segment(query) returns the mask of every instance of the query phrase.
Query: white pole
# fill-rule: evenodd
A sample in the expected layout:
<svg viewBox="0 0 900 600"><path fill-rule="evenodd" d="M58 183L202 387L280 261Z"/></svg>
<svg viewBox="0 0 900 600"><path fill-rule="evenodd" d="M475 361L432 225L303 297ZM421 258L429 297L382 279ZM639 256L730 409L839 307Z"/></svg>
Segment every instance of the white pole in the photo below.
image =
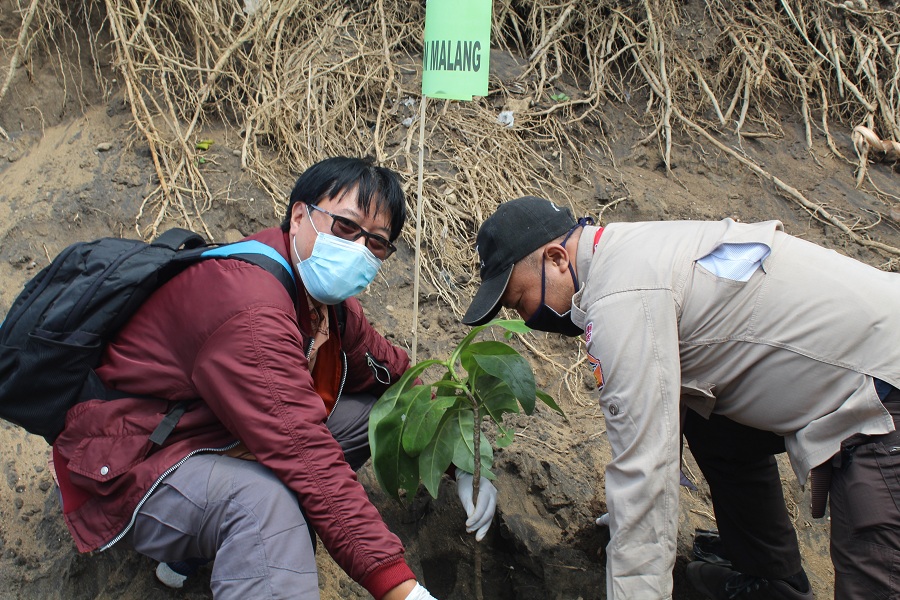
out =
<svg viewBox="0 0 900 600"><path fill-rule="evenodd" d="M420 104L419 127L418 170L417 194L416 239L415 248L416 258L415 263L413 292L414 296L413 303L412 343L411 354L411 362L414 366L417 361L417 347L418 307L420 271L422 248L422 233L423 193L424 169L424 144L425 122L425 109L427 97L423 95Z"/></svg>

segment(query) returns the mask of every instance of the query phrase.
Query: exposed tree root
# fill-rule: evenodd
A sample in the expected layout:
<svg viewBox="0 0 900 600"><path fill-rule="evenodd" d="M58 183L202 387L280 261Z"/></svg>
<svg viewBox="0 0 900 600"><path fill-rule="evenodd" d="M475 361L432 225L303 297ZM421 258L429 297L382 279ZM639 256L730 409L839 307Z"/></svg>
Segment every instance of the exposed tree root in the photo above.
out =
<svg viewBox="0 0 900 600"><path fill-rule="evenodd" d="M586 158L604 147L601 135L595 148L582 147L582 128L599 131L603 104L611 100L631 105L640 96L644 113L635 120L647 133L641 143L656 145L668 174L685 131L717 146L724 130L746 138L781 137L776 111L792 105L802 122L808 148L822 138L832 153L846 161L830 131L834 124L857 131L857 185L872 185L866 169L869 160L892 160L898 151L888 140L900 141L900 14L889 0L777 0L708 0L702 3L671 0L552 2L548 0L502 0L494 4L492 43L526 59L517 79L491 77L490 96L467 103L433 102L420 112L419 74L424 5L393 0L366 0L354 7L302 0L156 0L106 0L98 5L81 0L32 0L20 9L22 25L0 95L1 103L19 66L37 46L50 49L57 29L73 30L72 15L102 12L115 46L117 72L138 131L150 148L159 187L143 203L135 224L140 236L152 237L159 228L177 222L210 234L202 217L218 200L208 186L196 144L206 122L212 119L240 135L241 163L270 195L278 215L294 175L317 160L336 154L369 155L404 174L409 198L423 213L421 227L403 233L408 241L422 248L422 278L460 315L462 298L469 296L476 259L470 243L478 226L500 201L524 194L542 194L573 206L588 184ZM852 218L840 219L732 148L721 147L730 156L771 182L785 195L860 244L889 254L897 250L870 240ZM426 132L421 195L412 195L417 178L414 139L421 113ZM496 122L500 108L516 106L513 127ZM878 144L862 132L879 132Z"/></svg>

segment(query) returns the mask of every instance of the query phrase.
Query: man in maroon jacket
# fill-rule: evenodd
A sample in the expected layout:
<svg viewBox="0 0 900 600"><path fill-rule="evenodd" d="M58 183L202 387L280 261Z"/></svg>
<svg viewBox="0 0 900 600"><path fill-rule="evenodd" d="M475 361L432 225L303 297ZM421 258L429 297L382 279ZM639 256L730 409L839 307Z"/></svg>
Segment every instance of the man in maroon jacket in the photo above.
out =
<svg viewBox="0 0 900 600"><path fill-rule="evenodd" d="M297 271L298 302L266 269L235 259L206 260L187 269L153 294L109 344L97 373L105 386L130 397L110 401L92 400L75 405L52 449L67 524L80 552L103 550L125 538L138 551L161 562L214 560L210 584L215 598L319 598L312 530L341 567L378 600L424 600L432 598L407 566L399 539L389 531L353 472L368 459L367 418L375 398L409 367L408 356L372 329L355 297L374 279L382 261L390 256L405 220L405 199L396 174L362 159L338 157L315 164L297 179L282 227L264 230L250 237L272 248L274 257ZM467 511L467 528L481 540L493 516L497 491L483 478L478 507L471 506L472 476L460 475L457 489ZM163 415L185 400L187 410L161 445L149 441Z"/></svg>

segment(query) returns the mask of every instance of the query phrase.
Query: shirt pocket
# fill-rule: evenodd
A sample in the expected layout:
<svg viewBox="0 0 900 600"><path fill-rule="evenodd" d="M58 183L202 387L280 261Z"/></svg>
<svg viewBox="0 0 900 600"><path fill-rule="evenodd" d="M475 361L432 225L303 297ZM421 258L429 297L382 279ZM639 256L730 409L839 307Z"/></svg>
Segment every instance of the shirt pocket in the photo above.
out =
<svg viewBox="0 0 900 600"><path fill-rule="evenodd" d="M900 434L896 431L886 435L884 440L873 449L877 464L885 484L886 493L891 499L896 510L900 513Z"/></svg>

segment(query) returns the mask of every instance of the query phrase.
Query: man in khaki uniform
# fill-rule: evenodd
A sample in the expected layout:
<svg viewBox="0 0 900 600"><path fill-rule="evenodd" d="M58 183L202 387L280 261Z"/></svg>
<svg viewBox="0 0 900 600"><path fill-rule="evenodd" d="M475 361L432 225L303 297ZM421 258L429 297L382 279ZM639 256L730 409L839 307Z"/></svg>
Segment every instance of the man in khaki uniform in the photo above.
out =
<svg viewBox="0 0 900 600"><path fill-rule="evenodd" d="M599 229L589 218L576 221L570 211L541 198L525 197L505 203L482 225L477 237L482 283L463 320L472 326L491 320L503 306L518 312L533 329L585 336L589 362L599 391L613 457L605 471L611 540L607 550L607 598L670 598L675 557L681 436L683 432L710 486L727 566L697 561L688 566L689 580L710 598L813 598L784 501L774 454L786 451L801 485L812 469L831 476L832 553L836 598L888 598L900 592L900 435L896 432L900 401L900 278L784 233L781 223L691 222L615 223Z"/></svg>

